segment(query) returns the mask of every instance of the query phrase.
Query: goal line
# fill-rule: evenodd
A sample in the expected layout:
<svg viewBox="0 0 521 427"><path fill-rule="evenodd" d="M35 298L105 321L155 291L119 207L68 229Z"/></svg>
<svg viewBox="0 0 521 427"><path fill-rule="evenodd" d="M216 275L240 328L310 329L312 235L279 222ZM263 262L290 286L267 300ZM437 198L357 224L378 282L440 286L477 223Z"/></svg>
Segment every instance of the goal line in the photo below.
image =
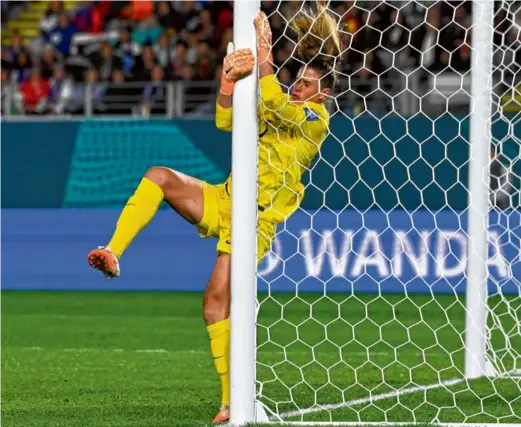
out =
<svg viewBox="0 0 521 427"><path fill-rule="evenodd" d="M311 422L287 421L286 419L291 417L307 415L324 411L328 411L365 404L398 397L419 392L423 392L444 387L451 387L469 380L466 378L455 378L428 385L422 385L411 387L367 397L354 399L346 402L316 406L310 408L285 412L271 417L271 423L278 423L282 422L294 425L343 425L347 426L364 425L368 426L373 425L417 425L426 423L403 422L401 423L385 422ZM521 369L517 369L506 372L494 379L506 379L521 378ZM484 426L493 424L481 423L441 423L435 425L452 426ZM515 424L501 424L501 427L518 426ZM270 408L264 408L271 413Z"/></svg>

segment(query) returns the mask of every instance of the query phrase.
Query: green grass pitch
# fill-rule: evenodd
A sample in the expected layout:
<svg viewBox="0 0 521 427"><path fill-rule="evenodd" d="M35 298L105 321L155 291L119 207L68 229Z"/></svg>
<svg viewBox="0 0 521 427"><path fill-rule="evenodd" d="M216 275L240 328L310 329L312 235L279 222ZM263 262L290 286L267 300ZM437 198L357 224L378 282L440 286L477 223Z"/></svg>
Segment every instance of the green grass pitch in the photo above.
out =
<svg viewBox="0 0 521 427"><path fill-rule="evenodd" d="M2 291L2 421L4 426L207 426L219 407L219 386L209 351L208 338L201 317L201 294L192 293L67 292L16 292ZM449 296L433 298L428 296L335 295L329 298L309 294L299 299L286 294L272 296L262 295L257 336L259 349L257 375L262 384L263 401L282 413L322 405L345 402L349 404L290 418L305 421L335 421L498 422L521 423L521 382L520 378L461 381L463 364L462 337L464 318L463 300ZM514 325L499 301L494 309L506 330ZM521 362L506 352L498 353L505 368L510 369ZM505 348L501 334L492 337L495 348ZM511 308L521 313L521 306L518 299L512 301ZM510 344L517 351L521 351L518 335ZM391 394L398 390L412 390L397 397ZM440 381L456 380L443 387L436 386ZM413 391L418 385L435 387ZM382 396L371 403L367 398Z"/></svg>

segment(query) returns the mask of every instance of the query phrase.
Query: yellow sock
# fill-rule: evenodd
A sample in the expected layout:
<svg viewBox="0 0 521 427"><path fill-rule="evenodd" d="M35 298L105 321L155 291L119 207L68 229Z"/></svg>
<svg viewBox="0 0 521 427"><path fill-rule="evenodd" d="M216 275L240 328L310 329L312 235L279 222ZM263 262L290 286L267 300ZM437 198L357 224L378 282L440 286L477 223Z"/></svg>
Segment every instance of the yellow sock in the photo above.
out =
<svg viewBox="0 0 521 427"><path fill-rule="evenodd" d="M229 318L207 326L208 333L210 338L211 350L216 370L220 378L222 394L222 404L228 406L230 402L229 368L230 321Z"/></svg>
<svg viewBox="0 0 521 427"><path fill-rule="evenodd" d="M115 232L108 246L118 258L120 257L140 231L148 224L155 215L164 196L162 189L156 183L145 177L140 183L133 196L129 199L118 220Z"/></svg>

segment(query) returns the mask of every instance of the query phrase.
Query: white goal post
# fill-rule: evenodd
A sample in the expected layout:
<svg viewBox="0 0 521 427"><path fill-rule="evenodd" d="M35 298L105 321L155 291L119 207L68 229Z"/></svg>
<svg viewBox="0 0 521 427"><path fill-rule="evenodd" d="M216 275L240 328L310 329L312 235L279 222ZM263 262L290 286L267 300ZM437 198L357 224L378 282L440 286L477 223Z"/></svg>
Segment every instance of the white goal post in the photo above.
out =
<svg viewBox="0 0 521 427"><path fill-rule="evenodd" d="M472 43L473 51L471 67L471 112L469 182L469 255L466 297L466 327L465 376L470 379L486 375L486 344L487 270L487 257L488 203L489 173L488 169L491 135L491 90L494 2L478 0L473 3L472 22Z"/></svg>
<svg viewBox="0 0 521 427"><path fill-rule="evenodd" d="M323 2L336 18L351 25L345 32L347 62L353 60L349 51L356 51L355 38L367 27L394 46L356 52L362 59L361 69L371 67L368 62L381 61L381 72L359 73L360 68L339 71L341 83L331 111L333 125L325 144L338 144L337 157L322 154L306 175L306 188L314 202L299 208L296 217L279 226L273 248L261 268L256 265L257 238L258 72L237 82L234 96L232 147L232 265L231 269L230 424L237 427L251 423L284 423L302 425L403 425L416 424L521 426L521 204L519 200L519 150L502 169L498 191L506 194L500 208L491 198L491 151L495 145L499 153L521 143L521 113L503 114L504 96L521 100L521 73L505 62L521 43L521 5L508 1L471 0L472 15L465 30L459 4L453 5L454 13L435 23L442 2L392 0L385 2ZM289 70L295 50L289 22L317 2L298 2L296 9L277 1L268 15L279 23L273 41L287 46L274 59L279 80ZM258 0L234 0L234 48L257 48L253 20L262 6ZM440 48L442 32L452 24L464 28L462 46L470 41L469 70L452 64L457 53ZM499 49L494 37L505 19L519 31L518 45L508 45L504 31ZM427 64L435 50L443 59L439 62L458 78L456 84L444 92L445 74ZM390 7L392 29L373 20L378 7ZM467 111L453 113L451 103L459 96L469 98ZM345 195L345 205L329 206L328 190ZM414 8L424 21L400 22ZM419 51L419 64L412 66L406 55ZM370 102L385 103L384 111L369 108ZM359 109L338 103L341 98L357 103ZM423 41L413 46L416 34L423 34ZM494 63L495 49L501 50L502 58ZM374 161L368 173L366 158ZM447 170L456 181L446 181Z"/></svg>
<svg viewBox="0 0 521 427"><path fill-rule="evenodd" d="M257 69L253 74L236 83L233 100L232 165L233 184L232 213L232 232L233 252L231 264L231 294L230 379L230 407L236 408L231 412L230 422L235 426L255 421L255 333L256 311L256 260L257 184L257 146L258 130L257 107ZM234 49L250 48L256 53L256 35L253 22L260 8L260 2L256 0L239 0L234 2Z"/></svg>

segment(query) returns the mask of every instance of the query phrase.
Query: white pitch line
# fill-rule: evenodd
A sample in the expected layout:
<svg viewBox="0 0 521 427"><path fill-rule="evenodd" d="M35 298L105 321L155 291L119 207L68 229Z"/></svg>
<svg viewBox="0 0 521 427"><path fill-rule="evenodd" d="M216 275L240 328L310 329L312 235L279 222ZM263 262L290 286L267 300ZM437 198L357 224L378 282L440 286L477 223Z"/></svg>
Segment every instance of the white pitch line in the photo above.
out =
<svg viewBox="0 0 521 427"><path fill-rule="evenodd" d="M306 409L286 412L275 416L273 421L295 416L304 415L329 410L333 410L346 407L356 406L367 403L371 403L382 400L409 394L417 392L426 391L442 387L450 387L463 382L466 381L466 378L458 378L456 379L446 380L439 383L423 386L417 386L363 398L355 399L350 401L334 404L330 404L318 406ZM517 378L517 375L521 374L521 369L514 369L496 378L501 379L508 379ZM320 425L320 423L313 423L309 424L302 422L297 425ZM352 423L339 423L336 425L354 425L358 424L354 422ZM388 423L391 424L397 425L401 423Z"/></svg>
<svg viewBox="0 0 521 427"><path fill-rule="evenodd" d="M209 350L169 350L161 348L149 349L132 349L110 348L98 348L94 347L80 348L53 348L32 346L34 347L9 347L12 349L27 351L50 351L79 352L127 352L150 353L187 353L191 354L198 353L208 353ZM349 355L356 356L383 357L394 356L392 353L382 352L353 352ZM273 352L261 351L256 354L265 355L284 355L286 353L282 351ZM447 353L441 352L430 352L426 355L430 357L438 355L447 355ZM423 352L411 352L406 354L409 356L423 356ZM258 363L265 364L262 360L258 360ZM298 352L295 354L306 353L307 355L307 352ZM400 360L401 356L400 354L396 360ZM291 355L293 352L286 352Z"/></svg>
<svg viewBox="0 0 521 427"><path fill-rule="evenodd" d="M125 352L148 353L207 353L207 351L200 350L176 351L171 351L164 349L160 348L154 349L132 349L110 348L53 348L31 347L23 347L19 350L28 351L59 351L72 353L95 352Z"/></svg>
<svg viewBox="0 0 521 427"><path fill-rule="evenodd" d="M417 392L430 390L442 387L450 387L465 381L465 377L456 379L446 380L439 383L423 386L417 386L372 396L352 400L340 403L323 405L302 410L291 411L280 414L278 417L285 418L310 414L324 411L328 411L347 407L356 406L367 403L371 403L390 398L415 393Z"/></svg>
<svg viewBox="0 0 521 427"><path fill-rule="evenodd" d="M312 422L296 422L286 421L284 424L298 426L338 426L361 427L380 427L384 426L391 427L420 426L424 425L427 423L419 422ZM490 423L435 423L436 427L519 427L519 424L505 423L506 424Z"/></svg>

